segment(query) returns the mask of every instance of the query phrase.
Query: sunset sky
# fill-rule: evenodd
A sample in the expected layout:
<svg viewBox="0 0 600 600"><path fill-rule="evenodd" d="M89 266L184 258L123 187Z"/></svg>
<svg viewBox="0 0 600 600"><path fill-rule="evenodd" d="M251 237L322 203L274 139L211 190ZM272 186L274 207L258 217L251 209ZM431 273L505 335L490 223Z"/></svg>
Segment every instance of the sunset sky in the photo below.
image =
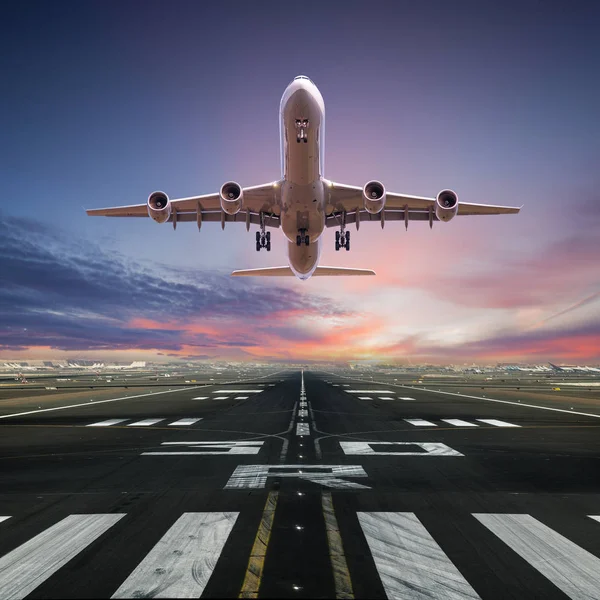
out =
<svg viewBox="0 0 600 600"><path fill-rule="evenodd" d="M75 357L108 360L176 360L187 357L226 360L379 360L412 363L555 362L597 364L600 360L600 16L599 3L522 1L496 3L464 0L453 2L58 2L5 3L0 24L4 50L0 55L2 82L0 166L0 359ZM427 196L451 187L462 201L525 206L519 215L456 218L449 223L420 223L363 224L358 233L352 225L352 251L334 252L334 230L327 230L321 264L375 269L377 278L230 279L231 269L286 265L284 235L274 230L271 253L254 251L254 235L241 224L205 224L199 234L194 224L159 225L148 219L87 218L84 209L145 202L149 193L160 188L174 198L213 192L231 178L246 187L279 178L278 105L285 86L297 74L309 75L322 92L327 110L325 177L357 186L378 178L391 191Z"/></svg>

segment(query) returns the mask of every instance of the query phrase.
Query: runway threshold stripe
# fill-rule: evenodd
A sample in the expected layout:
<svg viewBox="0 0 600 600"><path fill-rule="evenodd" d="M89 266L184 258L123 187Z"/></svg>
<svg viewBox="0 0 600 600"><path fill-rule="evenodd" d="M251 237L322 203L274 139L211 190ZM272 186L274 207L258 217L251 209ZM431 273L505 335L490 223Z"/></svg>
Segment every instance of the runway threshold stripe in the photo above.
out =
<svg viewBox="0 0 600 600"><path fill-rule="evenodd" d="M375 390L371 389L367 389L363 390L342 390L348 393L362 393L369 394L367 393L378 394L387 394L394 393L394 392L390 390L380 389Z"/></svg>
<svg viewBox="0 0 600 600"><path fill-rule="evenodd" d="M358 518L388 598L404 598L418 600L429 598L440 600L478 599L480 598L419 520L414 513L402 512L358 512Z"/></svg>
<svg viewBox="0 0 600 600"><path fill-rule="evenodd" d="M265 504L259 527L257 531L249 559L243 583L240 591L239 598L258 598L258 595L261 583L265 560L273 524L278 498L278 491L270 491Z"/></svg>
<svg viewBox="0 0 600 600"><path fill-rule="evenodd" d="M322 492L322 507L325 523L328 543L329 553L333 574L336 594L336 598L341 599L353 599L354 595L351 578L348 567L344 551L338 524L333 505L332 496L331 492Z"/></svg>
<svg viewBox="0 0 600 600"><path fill-rule="evenodd" d="M478 421L495 426L500 427L522 427L519 425L495 419L475 419Z"/></svg>
<svg viewBox="0 0 600 600"><path fill-rule="evenodd" d="M2 522L10 518L10 516L0 516L0 522Z"/></svg>
<svg viewBox="0 0 600 600"><path fill-rule="evenodd" d="M218 390L211 392L214 394L224 393L225 394L252 393L259 393L265 390L261 389L224 389L222 390Z"/></svg>
<svg viewBox="0 0 600 600"><path fill-rule="evenodd" d="M125 514L80 514L67 517L20 546L0 559L0 597L4 600L16 600L24 598L50 577L122 518Z"/></svg>
<svg viewBox="0 0 600 600"><path fill-rule="evenodd" d="M207 397L195 397L191 399L195 400L204 400L209 398Z"/></svg>
<svg viewBox="0 0 600 600"><path fill-rule="evenodd" d="M406 422L414 426L423 427L427 426L428 427L434 427L438 426L434 423L423 419L404 419Z"/></svg>
<svg viewBox="0 0 600 600"><path fill-rule="evenodd" d="M478 425L474 423L469 422L459 419L440 419L443 421L449 424L454 426L469 427L478 427Z"/></svg>
<svg viewBox="0 0 600 600"><path fill-rule="evenodd" d="M572 599L597 598L600 587L600 560L590 553L548 527L528 514L474 514L473 516L564 593Z"/></svg>
<svg viewBox="0 0 600 600"><path fill-rule="evenodd" d="M129 427L138 426L142 427L149 426L156 424L166 419L162 418L159 418L157 419L146 419L131 423L127 425Z"/></svg>
<svg viewBox="0 0 600 600"><path fill-rule="evenodd" d="M192 425L201 420L203 419L201 418L184 418L177 421L170 423L169 422L169 426L188 426Z"/></svg>
<svg viewBox="0 0 600 600"><path fill-rule="evenodd" d="M106 427L118 424L126 421L129 419L109 419L111 420L106 420L98 422L97 422L87 425L87 427Z"/></svg>
<svg viewBox="0 0 600 600"><path fill-rule="evenodd" d="M587 515L591 518L599 522L600 522L600 516L591 515Z"/></svg>
<svg viewBox="0 0 600 600"><path fill-rule="evenodd" d="M184 513L159 541L114 594L111 598L199 598L209 580L239 514L238 512L202 512L200 513Z"/></svg>

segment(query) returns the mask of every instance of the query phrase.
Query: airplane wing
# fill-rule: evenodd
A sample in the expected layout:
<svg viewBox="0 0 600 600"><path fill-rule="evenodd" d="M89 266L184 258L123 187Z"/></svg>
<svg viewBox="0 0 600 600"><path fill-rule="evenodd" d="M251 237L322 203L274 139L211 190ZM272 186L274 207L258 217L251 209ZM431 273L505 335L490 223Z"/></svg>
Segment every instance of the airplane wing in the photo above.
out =
<svg viewBox="0 0 600 600"><path fill-rule="evenodd" d="M199 226L204 222L232 222L245 222L247 226L251 223L260 225L260 212L264 213L266 227L279 227L279 216L274 212L278 204L280 188L271 183L243 188L243 209L235 215L227 215L221 209L219 193L170 200L172 212L168 222L172 222L174 226L179 222L197 222ZM149 217L147 203L134 205L85 210L89 216L125 217Z"/></svg>
<svg viewBox="0 0 600 600"><path fill-rule="evenodd" d="M372 276L377 274L373 270L353 268L325 266L317 266L312 276ZM295 276L293 272L289 266L276 267L258 268L240 270L236 270L231 273L232 276L284 276L291 277Z"/></svg>
<svg viewBox="0 0 600 600"><path fill-rule="evenodd" d="M386 191L386 203L382 214L372 214L364 210L364 206L361 187L331 182L328 188L329 199L328 206L334 210L326 219L326 227L336 227L340 225L339 216L346 211L345 224L368 221L402 220L406 222L412 220L437 221L435 211L436 199L432 198L394 193ZM474 215L513 214L519 213L521 207L515 207L459 202L457 216Z"/></svg>

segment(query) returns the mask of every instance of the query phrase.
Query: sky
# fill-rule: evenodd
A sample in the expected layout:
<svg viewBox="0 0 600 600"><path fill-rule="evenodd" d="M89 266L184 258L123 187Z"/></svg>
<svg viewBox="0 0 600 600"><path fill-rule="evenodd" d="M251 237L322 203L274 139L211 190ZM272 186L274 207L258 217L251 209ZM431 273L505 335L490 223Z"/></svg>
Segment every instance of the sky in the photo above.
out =
<svg viewBox="0 0 600 600"><path fill-rule="evenodd" d="M402 364L491 364L498 362L597 364L600 360L600 77L600 4L588 2L507 1L503 2L218 2L95 1L3 3L0 31L5 51L0 54L1 99L0 106L0 360L77 358L127 360L381 361ZM326 109L325 177L356 186L376 178L394 192L434 197L441 189L452 188L461 201L524 206L519 215L457 217L448 223L387 223L385 229L366 223L353 235L351 252L334 252L334 230L326 230L321 264L375 269L376 278L230 279L231 269L286 265L285 241L280 231L272 232L272 252L254 252L254 233L237 224L205 224L200 234L194 224L160 225L148 219L87 218L84 209L145 202L150 192L161 189L174 198L214 192L228 179L249 186L276 180L280 174L278 108L284 88L298 74L308 75L323 93Z"/></svg>

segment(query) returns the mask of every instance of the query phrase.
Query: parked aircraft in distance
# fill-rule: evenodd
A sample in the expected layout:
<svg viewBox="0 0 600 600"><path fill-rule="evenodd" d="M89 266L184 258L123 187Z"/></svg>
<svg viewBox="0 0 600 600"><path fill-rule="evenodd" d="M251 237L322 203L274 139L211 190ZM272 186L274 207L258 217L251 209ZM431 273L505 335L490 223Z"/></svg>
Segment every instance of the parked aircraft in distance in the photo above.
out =
<svg viewBox="0 0 600 600"><path fill-rule="evenodd" d="M431 228L434 221L449 221L456 216L518 213L521 208L459 202L457 194L450 189L441 190L435 198L424 197L388 192L383 183L373 180L366 183L362 188L331 181L324 178L324 135L325 113L323 97L314 83L307 76L297 76L286 88L281 100L279 113L280 131L281 176L280 180L246 188L233 181L225 182L217 193L170 200L166 193L157 191L150 194L147 203L120 207L86 210L89 216L150 217L159 223L172 222L174 229L178 222L196 222L199 229L204 222L220 222L223 229L228 222L245 222L247 231L252 223L259 226L256 236L256 250L271 250L271 235L267 228L281 228L288 242L288 266L233 271L234 276L294 276L306 281L310 276L359 275L376 275L372 270L325 266L318 266L324 229L335 226L335 250L350 250L350 232L346 227L354 222L357 232L362 222L378 222L383 229L386 221L404 221L406 229L410 220L428 221Z"/></svg>

